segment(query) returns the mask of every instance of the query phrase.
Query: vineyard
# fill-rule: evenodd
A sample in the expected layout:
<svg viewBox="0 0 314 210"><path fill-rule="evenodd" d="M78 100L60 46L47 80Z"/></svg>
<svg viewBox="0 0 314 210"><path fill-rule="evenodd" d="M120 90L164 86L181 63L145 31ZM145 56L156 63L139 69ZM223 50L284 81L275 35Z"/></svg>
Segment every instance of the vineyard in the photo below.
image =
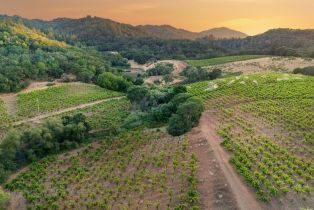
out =
<svg viewBox="0 0 314 210"><path fill-rule="evenodd" d="M41 113L45 113L71 107L77 105L84 103L92 102L97 100L115 97L123 95L122 93L106 90L97 86L93 85L86 84L80 83L73 83L60 86L47 88L48 89L38 90L26 93L18 93L18 111L17 116L19 119L23 118L32 117L37 115Z"/></svg>
<svg viewBox="0 0 314 210"><path fill-rule="evenodd" d="M9 119L9 117L5 108L3 101L0 98L0 129L2 129L8 121Z"/></svg>
<svg viewBox="0 0 314 210"><path fill-rule="evenodd" d="M196 175L197 161L194 155L188 152L188 137L171 137L161 131L133 131L121 134L116 138L110 137L81 149L58 157L52 156L30 166L28 170L20 175L10 183L5 186L13 191L21 191L27 201L27 209L199 209L199 195L196 189L197 181Z"/></svg>
<svg viewBox="0 0 314 210"><path fill-rule="evenodd" d="M185 61L190 65L195 66L200 66L202 67L214 65L223 64L231 62L242 61L254 59L265 57L266 56L256 55L240 55L238 56L229 56L214 58L209 59L193 60L189 60Z"/></svg>
<svg viewBox="0 0 314 210"><path fill-rule="evenodd" d="M2 100L1 99L0 97L0 139L2 138L4 134L6 129L7 129L8 124L10 121L10 119L4 106L4 104Z"/></svg>
<svg viewBox="0 0 314 210"><path fill-rule="evenodd" d="M88 121L93 131L116 131L120 128L123 123L125 118L129 115L130 104L128 100L124 98L124 99L109 101L97 104L93 106L78 109L74 111L64 113L62 116L67 115L73 115L77 113L82 113L87 117L87 121Z"/></svg>
<svg viewBox="0 0 314 210"><path fill-rule="evenodd" d="M188 91L202 99L206 105L208 112L215 116L217 123L217 131L222 138L222 144L232 155L230 161L248 184L255 190L258 198L269 203L276 198L284 199L290 197L290 201L300 199L309 206L314 206L314 88L314 79L309 77L275 73L268 74L257 74L246 76L240 76L222 79L216 81L196 83L188 86Z"/></svg>

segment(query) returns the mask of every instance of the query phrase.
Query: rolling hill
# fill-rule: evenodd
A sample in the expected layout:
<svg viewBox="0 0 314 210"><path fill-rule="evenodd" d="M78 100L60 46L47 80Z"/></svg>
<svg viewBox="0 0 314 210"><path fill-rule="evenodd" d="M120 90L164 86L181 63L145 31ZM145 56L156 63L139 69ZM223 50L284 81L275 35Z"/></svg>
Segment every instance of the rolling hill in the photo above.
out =
<svg viewBox="0 0 314 210"><path fill-rule="evenodd" d="M243 38L247 37L248 35L225 27L215 28L200 32L193 32L183 29L176 28L169 25L145 25L133 26L129 24L120 23L112 20L99 17L95 17L87 16L79 19L63 18L59 18L48 21L37 19L30 20L17 16L12 16L13 19L24 22L28 26L40 29L47 33L53 33L65 36L71 36L75 39L76 38L80 41L88 42L91 37L98 40L106 41L121 38L156 38L164 40L180 40L184 39L189 40L193 40L206 37L212 37L212 39L220 39ZM0 16L0 17L8 17L6 16Z"/></svg>
<svg viewBox="0 0 314 210"><path fill-rule="evenodd" d="M200 32L192 32L184 29L180 29L173 27L169 25L145 25L143 26L137 26L141 29L145 31L152 36L157 37L161 39L171 39L169 40L184 39L193 40L206 37L209 37L214 40L217 39L223 39L240 38L244 38L249 36L241 32L237 31L224 27L219 28L215 28Z"/></svg>

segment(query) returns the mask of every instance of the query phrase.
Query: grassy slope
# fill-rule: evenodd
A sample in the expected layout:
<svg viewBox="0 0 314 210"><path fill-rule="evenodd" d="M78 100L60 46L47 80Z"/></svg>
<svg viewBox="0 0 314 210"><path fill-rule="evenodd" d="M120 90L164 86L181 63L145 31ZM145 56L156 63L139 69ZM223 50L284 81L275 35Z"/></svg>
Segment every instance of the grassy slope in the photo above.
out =
<svg viewBox="0 0 314 210"><path fill-rule="evenodd" d="M68 84L56 87L51 87L46 89L34 91L27 93L22 93L18 94L18 117L22 118L34 116L38 114L38 102L39 104L39 113L45 113L66 108L84 103L92 102L97 100L115 97L124 95L121 93L103 89L97 86L81 83L76 83L74 84Z"/></svg>
<svg viewBox="0 0 314 210"><path fill-rule="evenodd" d="M190 65L195 66L199 66L203 67L204 66L208 66L222 64L230 62L242 61L247 60L259 58L265 57L266 56L258 55L240 55L238 56L229 56L214 58L209 59L193 60L186 60L186 62Z"/></svg>
<svg viewBox="0 0 314 210"><path fill-rule="evenodd" d="M247 76L241 76L209 82L196 83L188 86L189 92L203 99L208 109L213 111L219 119L219 132L224 139L223 145L235 154L231 160L239 173L243 175L248 184L255 189L259 198L263 200L268 200L272 197L281 196L289 192L297 197L296 193L304 197L313 198L314 188L314 85L314 78L305 76L271 73L269 74L258 74ZM310 206L314 203L313 199L309 199Z"/></svg>
<svg viewBox="0 0 314 210"><path fill-rule="evenodd" d="M184 141L169 136L160 132L134 131L122 134L117 138L110 138L87 147L77 153L73 153L59 157L53 157L47 158L39 163L32 164L29 170L23 173L10 183L7 187L12 190L18 191L22 191L25 198L27 199L29 208L55 209L139 209L145 208L152 209L173 209L180 204L189 207L192 205L197 206L197 202L191 204L187 199L187 194L190 185L188 179L194 183L193 179L195 175L189 176L191 170L194 166L191 165L190 156L187 152L187 139Z"/></svg>

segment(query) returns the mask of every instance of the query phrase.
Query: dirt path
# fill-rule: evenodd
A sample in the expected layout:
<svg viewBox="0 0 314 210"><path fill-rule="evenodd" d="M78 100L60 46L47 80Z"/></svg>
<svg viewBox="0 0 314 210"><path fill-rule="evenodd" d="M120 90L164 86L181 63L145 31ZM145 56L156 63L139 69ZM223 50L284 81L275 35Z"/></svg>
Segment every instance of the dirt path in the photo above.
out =
<svg viewBox="0 0 314 210"><path fill-rule="evenodd" d="M43 114L30 118L27 119L14 122L13 125L15 126L30 122L39 122L43 119L57 115L68 112L83 108L88 107L99 104L100 103L106 102L114 100L119 100L123 98L125 98L125 96L120 96L122 97L117 97L106 99L98 100L93 102L87 103L72 107L56 111L48 112L50 113Z"/></svg>
<svg viewBox="0 0 314 210"><path fill-rule="evenodd" d="M229 155L223 148L220 144L221 139L218 135L216 131L216 124L217 122L214 116L211 112L204 112L201 118L199 127L205 137L208 141L213 151L215 157L229 184L235 196L236 201L238 205L241 210L260 210L264 209L262 204L258 201L254 195L255 194L244 182L229 162Z"/></svg>
<svg viewBox="0 0 314 210"><path fill-rule="evenodd" d="M179 74L189 65L185 62L180 60L161 60L154 63L148 63L143 65L139 64L132 60L128 62L131 66L131 69L141 69L145 71L146 71L149 69L154 68L157 64L162 63L169 63L173 64L174 69L173 72L174 77L175 77L173 82L169 83L171 84L175 84L183 81L185 79ZM149 84L153 84L155 80L162 80L163 77L161 76L152 76L145 79L145 83Z"/></svg>
<svg viewBox="0 0 314 210"><path fill-rule="evenodd" d="M239 210L235 197L229 184L215 157L214 151L209 144L207 139L204 136L200 128L199 127L193 129L189 134L189 141L191 153L195 154L198 161L198 172L197 176L199 181L198 188L198 192L200 193L201 201L201 209L220 210Z"/></svg>
<svg viewBox="0 0 314 210"><path fill-rule="evenodd" d="M17 99L17 95L15 94L3 94L2 96L1 94L1 99L3 100L5 108L6 108L7 112L10 116L15 116L18 110Z"/></svg>

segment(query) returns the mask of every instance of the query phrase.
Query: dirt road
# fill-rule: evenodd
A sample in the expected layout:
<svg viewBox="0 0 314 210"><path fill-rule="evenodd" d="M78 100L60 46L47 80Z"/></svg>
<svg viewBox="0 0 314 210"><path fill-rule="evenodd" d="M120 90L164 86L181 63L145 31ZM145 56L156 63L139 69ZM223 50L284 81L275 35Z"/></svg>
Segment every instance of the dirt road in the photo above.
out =
<svg viewBox="0 0 314 210"><path fill-rule="evenodd" d="M223 148L220 144L221 139L217 133L216 130L217 121L214 116L211 112L204 112L201 118L199 127L201 130L204 136L208 141L214 153L214 155L219 165L225 176L227 181L230 186L235 198L238 205L241 210L260 210L264 209L261 203L256 199L255 194L244 182L229 162L229 155Z"/></svg>
<svg viewBox="0 0 314 210"><path fill-rule="evenodd" d="M15 126L30 122L39 122L43 119L57 115L68 112L83 108L88 107L102 103L114 100L119 100L123 98L125 98L125 96L120 96L122 97L117 97L105 99L99 100L93 102L87 103L72 107L56 111L53 111L45 114L41 114L37 116L23 120L17 121L12 124Z"/></svg>
<svg viewBox="0 0 314 210"><path fill-rule="evenodd" d="M146 71L149 69L154 68L157 64L162 63L169 63L173 64L174 69L173 72L174 77L174 81L169 84L174 84L182 82L185 79L179 74L189 65L185 62L180 60L164 60L158 61L154 63L148 63L143 65L139 64L132 60L128 62L131 66L131 69L141 69L145 71ZM159 80L162 81L163 76L152 76L145 79L145 81L146 84L153 84L155 80Z"/></svg>

